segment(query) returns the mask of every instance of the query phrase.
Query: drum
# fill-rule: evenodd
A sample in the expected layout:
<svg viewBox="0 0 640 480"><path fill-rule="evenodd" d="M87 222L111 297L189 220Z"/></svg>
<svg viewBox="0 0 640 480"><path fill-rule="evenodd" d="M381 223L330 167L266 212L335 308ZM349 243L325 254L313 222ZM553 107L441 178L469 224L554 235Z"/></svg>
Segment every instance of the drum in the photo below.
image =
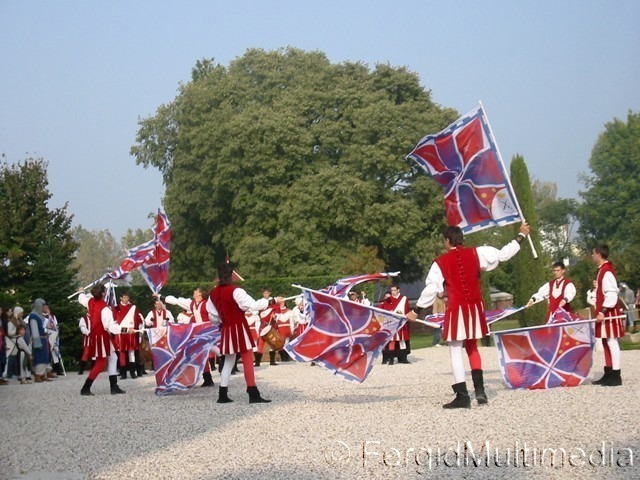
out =
<svg viewBox="0 0 640 480"><path fill-rule="evenodd" d="M282 349L285 345L285 341L283 337L279 334L280 333L269 324L260 331L260 337L267 343L271 346L273 350L277 351Z"/></svg>

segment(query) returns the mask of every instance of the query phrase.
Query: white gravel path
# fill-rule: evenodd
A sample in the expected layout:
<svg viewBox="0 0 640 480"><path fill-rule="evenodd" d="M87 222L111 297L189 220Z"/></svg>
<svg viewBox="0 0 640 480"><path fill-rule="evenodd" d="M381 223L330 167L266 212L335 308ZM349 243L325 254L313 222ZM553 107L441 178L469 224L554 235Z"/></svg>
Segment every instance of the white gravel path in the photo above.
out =
<svg viewBox="0 0 640 480"><path fill-rule="evenodd" d="M430 478L640 478L640 351L623 352L623 387L610 388L588 385L575 388L540 391L512 391L503 385L494 348L481 348L489 406L448 412L440 406L452 398L448 348L427 348L411 353L412 365L376 366L364 385L349 384L318 367L292 363L257 368L257 381L262 394L273 403L249 405L242 375L233 376L228 393L235 403L217 405L218 375L214 375L216 388L195 388L183 395L155 397L153 376L119 382L128 394L110 396L106 372L93 385L94 397L83 397L78 394L85 377L74 373L47 384L1 386L3 447L0 451L0 479L201 479ZM602 353L596 352L592 378L602 372ZM475 467L466 444L483 463ZM591 466L589 461L600 464L604 441L605 466ZM488 443L492 455L486 465L486 450L479 452ZM550 449L557 449L555 464Z"/></svg>

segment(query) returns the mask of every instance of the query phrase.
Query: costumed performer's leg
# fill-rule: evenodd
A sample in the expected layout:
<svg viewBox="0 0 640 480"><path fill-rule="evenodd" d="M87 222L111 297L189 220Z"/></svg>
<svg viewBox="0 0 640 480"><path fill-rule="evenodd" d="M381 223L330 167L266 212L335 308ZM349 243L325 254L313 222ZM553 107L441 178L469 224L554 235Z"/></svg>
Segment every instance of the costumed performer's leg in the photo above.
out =
<svg viewBox="0 0 640 480"><path fill-rule="evenodd" d="M607 339L608 338L601 338L601 343L604 354L605 363L604 370L604 375L599 379L592 382L594 384L599 385L603 385L608 381L611 376L612 372L612 360L611 353Z"/></svg>
<svg viewBox="0 0 640 480"><path fill-rule="evenodd" d="M604 386L618 386L622 385L621 374L621 353L618 338L608 338L603 340L603 345L607 345L605 351L609 350L609 354L611 370L610 376L606 381L601 384Z"/></svg>
<svg viewBox="0 0 640 480"><path fill-rule="evenodd" d="M468 356L469 360L476 399L479 405L487 404L488 400L484 389L484 385L482 365L481 357L477 345L477 339L468 339L464 341L464 346Z"/></svg>
<svg viewBox="0 0 640 480"><path fill-rule="evenodd" d="M448 409L459 408L470 408L470 400L465 381L464 363L462 350L463 346L463 341L459 340L454 341L450 341L450 356L453 376L455 384L451 386L457 397L451 402L444 405L442 407Z"/></svg>
<svg viewBox="0 0 640 480"><path fill-rule="evenodd" d="M122 394L126 393L119 387L117 383L118 377L118 356L115 351L111 351L111 352L107 360L107 367L109 376L110 384L110 388L111 394Z"/></svg>
<svg viewBox="0 0 640 480"><path fill-rule="evenodd" d="M97 377L104 369L107 364L107 360L105 357L101 357L94 360L93 365L83 386L81 390L81 395L90 396L94 395L90 390L92 384Z"/></svg>
<svg viewBox="0 0 640 480"><path fill-rule="evenodd" d="M224 361L222 367L221 374L221 378L219 390L219 397L216 403L229 403L233 401L228 397L228 386L231 375L232 370L235 363L236 357L236 353L224 355Z"/></svg>

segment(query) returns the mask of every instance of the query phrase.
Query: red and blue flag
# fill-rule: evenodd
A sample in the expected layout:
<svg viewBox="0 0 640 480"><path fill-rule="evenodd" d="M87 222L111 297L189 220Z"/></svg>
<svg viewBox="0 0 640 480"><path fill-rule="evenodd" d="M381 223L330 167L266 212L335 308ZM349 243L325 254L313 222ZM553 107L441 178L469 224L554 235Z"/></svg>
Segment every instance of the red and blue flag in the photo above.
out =
<svg viewBox="0 0 640 480"><path fill-rule="evenodd" d="M140 266L140 271L143 277L153 292L157 294L166 283L169 274L171 234L170 223L166 214L162 209L158 209L157 221L154 230L153 249L151 255L148 256Z"/></svg>
<svg viewBox="0 0 640 480"><path fill-rule="evenodd" d="M466 233L480 230L497 225L501 226L521 221L518 204L509 182L494 139L482 106L480 106L438 133L425 136L407 157L413 160L445 190L444 197L447 221L449 226L458 226Z"/></svg>
<svg viewBox="0 0 640 480"><path fill-rule="evenodd" d="M564 320L552 324L553 318L547 325L496 332L493 333L503 376L509 388L543 389L581 385L587 377L592 366L594 341L593 321L583 321L576 315L573 321L566 321L565 314L559 313Z"/></svg>
<svg viewBox="0 0 640 480"><path fill-rule="evenodd" d="M149 334L157 387L155 391L156 395L164 395L187 390L195 385L203 371L209 355L210 347L218 344L221 334L218 326L208 322L200 324L172 324L166 327L146 329Z"/></svg>
<svg viewBox="0 0 640 480"><path fill-rule="evenodd" d="M321 292L303 289L305 302L309 307L310 319L307 327L302 334L288 344L284 348L293 359L300 362L308 362L312 361L333 373L351 382L362 383L368 376L376 359L384 347L404 324L407 318L375 308L370 307Z"/></svg>
<svg viewBox="0 0 640 480"><path fill-rule="evenodd" d="M401 272L383 272L379 273L367 274L345 277L340 279L335 283L324 288L320 292L343 298L347 297L349 292L357 285L368 282L375 281L397 276Z"/></svg>

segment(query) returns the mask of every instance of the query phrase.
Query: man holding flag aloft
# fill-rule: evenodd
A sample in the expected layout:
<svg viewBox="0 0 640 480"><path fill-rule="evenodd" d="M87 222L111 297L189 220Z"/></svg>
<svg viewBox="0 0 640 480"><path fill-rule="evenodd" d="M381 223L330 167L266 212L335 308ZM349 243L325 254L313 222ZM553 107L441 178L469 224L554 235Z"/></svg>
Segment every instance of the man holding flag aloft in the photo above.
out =
<svg viewBox="0 0 640 480"><path fill-rule="evenodd" d="M421 308L430 306L446 284L449 300L445 314L443 339L450 342L451 359L455 383L453 387L457 399L443 406L447 408L470 408L470 401L465 382L462 348L463 344L468 353L478 404L487 404L483 383L483 374L476 340L488 334L479 278L481 270L493 270L498 264L511 258L519 251L521 242L527 237L529 230L506 172L483 106L481 105L460 118L440 132L424 136L408 156L444 189L444 199L448 228L445 234L445 245L447 252L436 259L427 276L425 288L417 304ZM490 247L462 248L463 234L497 226L505 226L522 220L519 236L500 250ZM418 314L414 311L406 316L414 321ZM537 254L529 237L534 259Z"/></svg>
<svg viewBox="0 0 640 480"><path fill-rule="evenodd" d="M529 233L529 225L523 221L517 237L499 250L488 246L473 248L462 247L463 233L459 227L451 226L446 229L444 242L447 252L437 258L431 267L426 279L426 284L417 303L415 310L406 315L411 322L417 318L418 310L432 305L438 293L442 292L446 283L449 300L445 314L443 330L443 339L449 343L452 368L455 383L452 387L457 397L451 402L442 406L446 408L470 408L470 399L466 385L462 348L466 348L472 370L472 376L477 400L480 405L488 403L484 389L481 359L477 347L477 339L482 338L489 333L485 317L485 312L480 283L480 272L493 270L502 262L509 260L520 250L520 244Z"/></svg>

